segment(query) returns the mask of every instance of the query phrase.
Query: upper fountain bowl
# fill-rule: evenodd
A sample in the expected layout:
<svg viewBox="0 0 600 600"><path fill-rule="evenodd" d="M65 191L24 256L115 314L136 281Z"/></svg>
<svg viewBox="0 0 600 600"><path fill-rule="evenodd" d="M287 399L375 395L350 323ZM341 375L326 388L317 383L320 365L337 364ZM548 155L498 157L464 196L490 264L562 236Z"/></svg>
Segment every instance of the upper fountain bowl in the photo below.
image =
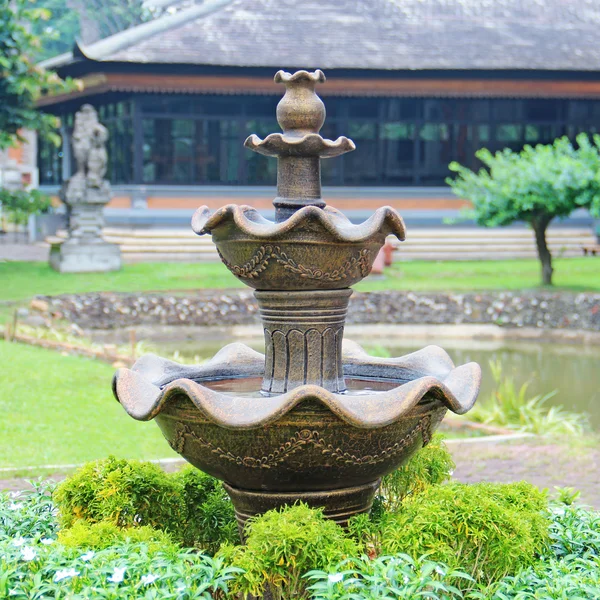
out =
<svg viewBox="0 0 600 600"><path fill-rule="evenodd" d="M404 241L405 231L403 220L395 210L389 207L381 207L367 220L360 224L354 224L341 212L331 207L305 206L284 221L276 223L268 220L250 206L227 205L213 213L206 207L198 208L192 220L192 228L199 235L211 233L221 258L230 271L246 285L259 290L326 290L347 288L366 277L388 234L394 235Z"/></svg>

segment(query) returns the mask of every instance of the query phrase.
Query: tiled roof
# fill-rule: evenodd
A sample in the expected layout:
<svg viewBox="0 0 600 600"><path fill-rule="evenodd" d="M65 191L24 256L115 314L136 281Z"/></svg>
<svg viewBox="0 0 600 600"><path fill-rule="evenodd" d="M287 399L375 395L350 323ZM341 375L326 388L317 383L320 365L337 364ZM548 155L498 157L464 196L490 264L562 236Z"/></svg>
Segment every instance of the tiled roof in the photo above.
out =
<svg viewBox="0 0 600 600"><path fill-rule="evenodd" d="M475 69L600 70L600 0L208 0L202 4L127 31L80 50L85 56L97 60L142 63L176 63L228 66L376 69L404 70L439 69Z"/></svg>

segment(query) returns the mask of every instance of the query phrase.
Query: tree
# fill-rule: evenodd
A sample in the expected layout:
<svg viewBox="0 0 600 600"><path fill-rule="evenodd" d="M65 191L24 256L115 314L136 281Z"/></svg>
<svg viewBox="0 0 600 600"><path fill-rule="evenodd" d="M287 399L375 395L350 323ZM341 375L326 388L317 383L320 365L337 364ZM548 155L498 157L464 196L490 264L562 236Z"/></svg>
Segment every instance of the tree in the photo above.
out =
<svg viewBox="0 0 600 600"><path fill-rule="evenodd" d="M71 51L76 40L80 39L85 44L89 44L139 24L146 22L164 14L164 10L160 8L147 8L144 0L38 0L38 4L41 8L48 9L50 16L46 22L38 21L34 23L32 31L38 35L46 35L48 39L38 55L39 61L66 52Z"/></svg>
<svg viewBox="0 0 600 600"><path fill-rule="evenodd" d="M48 11L33 7L33 0L6 0L0 4L0 93L0 151L20 141L19 131L23 129L35 130L39 135L54 140L57 144L59 140L55 130L58 124L57 117L37 111L36 102L42 95L68 91L76 85L72 80L64 81L55 74L35 65L31 57L40 49L41 39L28 30L28 23L49 18Z"/></svg>
<svg viewBox="0 0 600 600"><path fill-rule="evenodd" d="M600 136L595 135L591 141L586 134L579 134L576 148L566 136L555 140L553 144L532 146L526 145L520 153L508 149L492 154L488 149L480 149L475 155L485 165L477 173L455 162L448 167L458 176L446 180L455 194L470 201L474 207L468 213L480 225L488 227L505 226L518 221L525 221L534 231L538 255L541 263L543 285L552 285L552 256L547 246L546 231L553 218L565 218L576 208L587 208L594 217L600 217Z"/></svg>

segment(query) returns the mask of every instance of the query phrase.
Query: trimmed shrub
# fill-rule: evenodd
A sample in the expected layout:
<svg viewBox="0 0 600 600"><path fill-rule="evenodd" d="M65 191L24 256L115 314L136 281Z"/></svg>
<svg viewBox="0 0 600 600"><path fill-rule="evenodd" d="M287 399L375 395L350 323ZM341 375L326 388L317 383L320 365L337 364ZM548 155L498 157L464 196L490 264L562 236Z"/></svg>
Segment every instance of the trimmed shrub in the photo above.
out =
<svg viewBox="0 0 600 600"><path fill-rule="evenodd" d="M179 547L172 542L170 535L163 531L152 528L148 526L120 528L108 521L103 521L91 524L80 519L72 527L60 530L58 534L58 542L66 547L96 550L101 550L116 545L128 543L134 544L141 543L146 545L150 554L159 551L164 551L170 548L174 550Z"/></svg>
<svg viewBox="0 0 600 600"><path fill-rule="evenodd" d="M342 560L360 554L359 545L348 537L344 530L332 521L325 519L322 510L312 509L301 503L280 510L273 510L251 520L247 527L247 540L245 546L223 546L218 556L222 556L234 567L243 569L231 584L231 589L247 598L248 594L258 596L269 592L274 600L295 600L309 597L306 588L308 581L302 576L309 571L328 569Z"/></svg>
<svg viewBox="0 0 600 600"><path fill-rule="evenodd" d="M213 555L223 542L239 542L234 511L232 504L218 480L190 466L177 473L168 474L155 464L110 457L104 460L88 463L58 486L53 496L60 512L60 522L63 528L70 528L82 520L89 524L108 523L118 528L127 528L147 526L167 533L173 541L189 547L195 547Z"/></svg>
<svg viewBox="0 0 600 600"><path fill-rule="evenodd" d="M411 495L420 493L432 485L438 485L450 479L451 474L456 466L449 451L443 441L443 436L435 435L429 444L416 453L405 465L383 478L379 493L379 499L384 510L388 512L396 512L405 498Z"/></svg>
<svg viewBox="0 0 600 600"><path fill-rule="evenodd" d="M60 512L60 522L63 527L72 527L77 520L82 519L90 523L105 521L112 523L118 527L137 527L145 525L170 532L175 540L181 540L181 524L185 519L185 507L181 484L155 464L131 460L117 459L111 456L105 459L88 463L59 485L53 495Z"/></svg>
<svg viewBox="0 0 600 600"><path fill-rule="evenodd" d="M204 473L189 465L173 476L182 487L186 513L186 521L182 534L184 546L197 546L211 554L215 554L224 542L239 543L239 535L233 506L220 481Z"/></svg>
<svg viewBox="0 0 600 600"><path fill-rule="evenodd" d="M420 494L405 499L400 512L384 516L380 525L379 552L383 554L405 553L413 557L427 556L432 560L466 572L479 582L488 583L534 564L536 559L549 548L549 518L547 497L545 492L525 482L510 484L466 484L454 483L428 488Z"/></svg>

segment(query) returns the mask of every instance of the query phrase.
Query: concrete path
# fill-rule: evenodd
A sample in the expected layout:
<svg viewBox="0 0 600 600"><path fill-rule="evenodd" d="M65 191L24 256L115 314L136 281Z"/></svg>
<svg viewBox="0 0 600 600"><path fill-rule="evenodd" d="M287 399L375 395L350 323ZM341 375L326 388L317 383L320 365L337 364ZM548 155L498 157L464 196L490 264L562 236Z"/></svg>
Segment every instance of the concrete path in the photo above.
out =
<svg viewBox="0 0 600 600"><path fill-rule="evenodd" d="M41 243L37 244L22 244L6 243L0 242L0 262L7 261L25 261L44 262L48 261L49 245Z"/></svg>

